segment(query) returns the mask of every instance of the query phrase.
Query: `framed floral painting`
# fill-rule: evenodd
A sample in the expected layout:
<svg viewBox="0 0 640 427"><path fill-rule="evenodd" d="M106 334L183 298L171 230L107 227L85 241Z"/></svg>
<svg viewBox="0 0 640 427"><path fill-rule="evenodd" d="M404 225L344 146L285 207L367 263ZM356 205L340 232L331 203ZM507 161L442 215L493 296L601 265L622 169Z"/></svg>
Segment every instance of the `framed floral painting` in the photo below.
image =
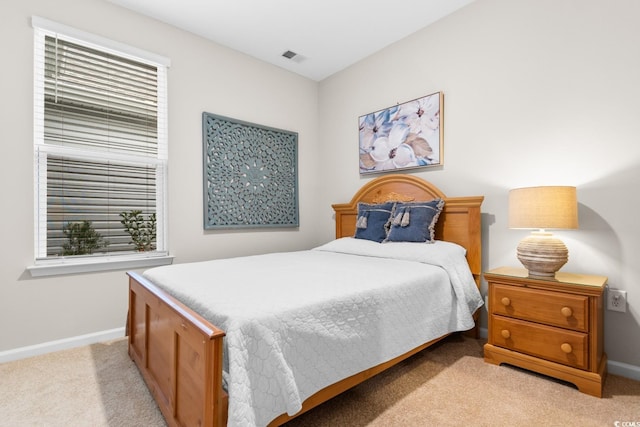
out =
<svg viewBox="0 0 640 427"><path fill-rule="evenodd" d="M406 169L439 166L443 166L443 92L437 92L432 94L385 109L367 114L359 117L359 166L361 174L365 174Z"/></svg>

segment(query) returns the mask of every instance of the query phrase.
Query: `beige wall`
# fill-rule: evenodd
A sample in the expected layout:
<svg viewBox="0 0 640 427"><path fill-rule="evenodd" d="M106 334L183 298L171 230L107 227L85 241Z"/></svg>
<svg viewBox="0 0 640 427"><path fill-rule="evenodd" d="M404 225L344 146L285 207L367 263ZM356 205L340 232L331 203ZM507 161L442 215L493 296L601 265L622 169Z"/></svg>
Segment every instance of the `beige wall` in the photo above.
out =
<svg viewBox="0 0 640 427"><path fill-rule="evenodd" d="M2 121L0 150L3 206L2 218L4 243L0 248L0 351L122 327L126 318L127 282L124 271L33 279L25 269L33 260L33 31L30 24L31 15L35 15L166 56L172 63L169 73L169 207L170 251L179 262L282 250L304 249L319 241L316 210L318 139L317 83L100 0L22 0L1 3L0 10L0 50L11 58L11 67L3 60L0 84L6 102L0 103ZM299 192L301 225L299 229L238 232L204 232L202 224L202 134L201 115L205 111L299 133Z"/></svg>
<svg viewBox="0 0 640 427"><path fill-rule="evenodd" d="M436 91L444 91L445 164L442 168L412 172L438 185L450 196L483 195L484 268L518 264L514 248L526 232L506 229L507 190L520 186L558 184L578 186L580 230L556 233L568 244L571 259L564 270L610 276L610 285L628 291L628 313L605 312L606 349L611 360L640 367L640 290L638 286L640 242L635 212L640 208L640 148L639 61L633 42L640 39L640 4L633 0L478 0L462 10L318 84L99 0L22 0L0 5L0 46L12 55L14 69L4 66L0 83L7 102L0 104L3 199L13 209L2 211L5 244L0 250L0 351L122 326L126 310L126 281L123 271L32 280L25 270L33 258L32 85L32 31L28 21L33 14L165 55L173 61L169 74L170 144L170 250L180 262L313 246L334 237L330 203L345 202L368 178L359 177L357 163L357 118L361 115ZM301 226L299 231L202 232L200 113L206 111L299 132Z"/></svg>
<svg viewBox="0 0 640 427"><path fill-rule="evenodd" d="M528 232L507 229L507 200L509 188L534 185L575 185L578 189L580 230L557 232L570 249L570 260L563 270L609 276L611 286L628 291L628 313L605 312L605 346L610 360L640 366L640 262L640 228L636 219L640 208L640 83L640 58L634 46L640 38L640 3L634 0L515 0L478 0L450 16L320 83L320 141L323 166L330 166L331 173L323 174L323 206L346 199L369 178L359 178L357 164L357 116L438 91L445 92L444 113L445 167L413 173L433 182L451 196L484 195L483 214L484 241L483 258L484 270L504 265L520 265L514 254L518 242ZM333 224L323 221L327 236Z"/></svg>

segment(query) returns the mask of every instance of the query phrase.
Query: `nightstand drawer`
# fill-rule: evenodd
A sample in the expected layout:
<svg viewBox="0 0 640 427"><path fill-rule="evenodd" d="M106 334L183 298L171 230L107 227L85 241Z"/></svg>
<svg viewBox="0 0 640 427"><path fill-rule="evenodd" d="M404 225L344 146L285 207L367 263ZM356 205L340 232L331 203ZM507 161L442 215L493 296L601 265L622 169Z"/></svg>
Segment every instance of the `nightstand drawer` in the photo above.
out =
<svg viewBox="0 0 640 427"><path fill-rule="evenodd" d="M525 320L587 332L588 328L588 297L584 296L503 285L494 284L491 295L490 304L491 313Z"/></svg>
<svg viewBox="0 0 640 427"><path fill-rule="evenodd" d="M588 335L563 329L492 315L492 325L489 339L492 344L512 350L581 369L588 369Z"/></svg>

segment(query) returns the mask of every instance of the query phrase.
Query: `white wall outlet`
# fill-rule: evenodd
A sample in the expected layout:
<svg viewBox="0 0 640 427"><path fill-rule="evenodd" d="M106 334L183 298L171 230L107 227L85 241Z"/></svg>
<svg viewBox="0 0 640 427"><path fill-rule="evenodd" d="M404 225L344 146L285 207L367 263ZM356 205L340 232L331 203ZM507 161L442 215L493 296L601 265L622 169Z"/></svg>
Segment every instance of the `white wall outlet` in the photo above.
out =
<svg viewBox="0 0 640 427"><path fill-rule="evenodd" d="M613 311L626 312L626 291L615 289L609 288L607 291L607 309Z"/></svg>

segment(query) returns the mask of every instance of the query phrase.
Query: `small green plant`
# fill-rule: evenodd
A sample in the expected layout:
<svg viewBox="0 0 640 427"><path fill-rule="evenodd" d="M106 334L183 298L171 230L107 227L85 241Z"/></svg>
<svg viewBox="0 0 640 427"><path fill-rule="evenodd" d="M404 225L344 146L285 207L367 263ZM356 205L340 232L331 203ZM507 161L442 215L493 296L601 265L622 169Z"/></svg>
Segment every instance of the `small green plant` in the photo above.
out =
<svg viewBox="0 0 640 427"><path fill-rule="evenodd" d="M131 237L131 243L135 246L137 251L149 251L155 249L156 233L156 213L151 213L146 221L144 218L141 210L132 210L119 213L122 218L121 222L124 226L125 230Z"/></svg>
<svg viewBox="0 0 640 427"><path fill-rule="evenodd" d="M90 221L85 220L81 222L71 222L64 226L63 233L67 238L68 242L62 245L64 256L93 254L94 250L103 248L107 246L107 244L102 237L93 227Z"/></svg>

